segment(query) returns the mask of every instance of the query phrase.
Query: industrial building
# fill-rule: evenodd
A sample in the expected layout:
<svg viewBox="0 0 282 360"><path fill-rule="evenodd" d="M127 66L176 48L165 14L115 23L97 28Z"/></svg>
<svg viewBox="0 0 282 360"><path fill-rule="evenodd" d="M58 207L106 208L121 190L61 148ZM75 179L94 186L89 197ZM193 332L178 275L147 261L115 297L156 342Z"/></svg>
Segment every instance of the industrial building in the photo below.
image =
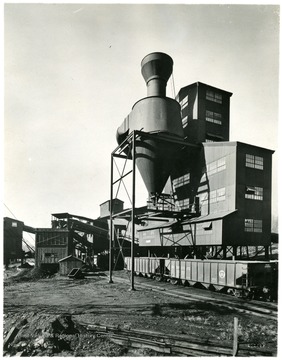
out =
<svg viewBox="0 0 282 360"><path fill-rule="evenodd" d="M118 180L113 179L113 162L111 168L111 198L100 205L100 217L95 220L81 216L64 213L52 214L51 228L35 228L26 227L23 222L4 218L4 249L5 265L11 258L21 258L22 230L35 232L35 263L37 267L58 269L59 263L63 259L76 259L80 262L101 253L113 255L115 264L125 255L129 255L131 239L136 243L135 253L145 256L169 256L173 254L181 258L185 257L208 258L249 257L249 248L255 246L257 253L263 250L265 257L269 257L271 241L271 206L272 150L236 141L229 141L230 121L230 100L233 93L199 82L194 83L180 89L175 99L166 97L166 84L172 72L173 62L168 55L161 53L153 53L146 56L141 63L141 71L147 86L147 96L134 104L130 113L124 120L117 130L117 141L119 145L112 154L112 163L115 156L124 161L131 160L133 169L126 174L120 171ZM124 209L124 201L113 197L113 187L118 186L126 175L132 175L132 209ZM148 204L140 209L135 208L135 165L139 170L148 192Z"/></svg>
<svg viewBox="0 0 282 360"><path fill-rule="evenodd" d="M250 247L255 247L256 254L263 251L265 258L269 258L269 249L271 242L271 212L272 150L236 141L229 141L230 119L230 100L233 93L199 82L182 87L174 100L165 96L166 84L172 71L173 60L167 55L162 53L153 53L146 56L141 63L141 71L147 86L147 96L135 103L130 113L117 130L117 139L119 146L112 154L112 158L117 157L132 160L133 173L136 165L148 190L148 203L142 214L132 213L132 217L138 224L139 252L144 256L168 256L173 253L181 258L186 257L206 258L249 257Z"/></svg>
<svg viewBox="0 0 282 360"><path fill-rule="evenodd" d="M199 144L203 142L224 141L229 141L230 117L230 100L232 93L217 88L200 82L197 82L182 88L180 90L176 97L181 107L181 116L185 139L190 143Z"/></svg>
<svg viewBox="0 0 282 360"><path fill-rule="evenodd" d="M4 221L4 263L7 267L9 265L10 261L18 259L22 259L23 255L22 244L22 235L24 226L23 222L5 216Z"/></svg>
<svg viewBox="0 0 282 360"><path fill-rule="evenodd" d="M94 220L86 217L65 213L52 214L51 228L37 228L35 234L35 247L36 251L35 256L35 266L55 271L59 270L59 261L69 256L73 256L87 263L87 258L93 258L95 254L99 253L107 248L108 242L108 224L98 219Z"/></svg>
<svg viewBox="0 0 282 360"><path fill-rule="evenodd" d="M203 144L193 162L189 162L186 167L180 166L182 175L172 178L171 187L176 205L180 210L187 210L195 205L195 198L199 208L199 216L183 221L177 233L172 229L178 221L176 219L171 225L164 223L164 227L158 227L148 232L150 225L144 226L144 230L139 230L140 245L153 246L159 246L162 240L163 246L197 246L198 252L202 250L203 256L206 250L199 247L215 246L217 252L221 251L225 254L228 247L232 247L232 252L236 256L237 248L260 245L265 247L266 255L271 242L271 161L273 151L237 142L208 142ZM154 222L153 227L157 226Z"/></svg>
<svg viewBox="0 0 282 360"><path fill-rule="evenodd" d="M7 267L11 261L23 260L24 256L24 252L22 249L23 243L27 244L23 238L23 231L29 232L35 234L35 249L31 249L35 258L35 266L52 272L60 270L61 274L65 273L69 267L76 263L82 265L84 264L92 266L97 265L98 259L98 255L103 254L102 259L103 266L108 267L109 228L110 208L110 201L108 200L100 205L100 215L98 219L93 219L82 216L66 213L55 213L51 215L51 227L41 228L34 228L26 225L21 221L6 217L4 219L4 263ZM115 198L112 203L112 211L119 212L123 210L123 201ZM127 227L124 223L117 225L118 234ZM120 245L116 244L117 250Z"/></svg>
<svg viewBox="0 0 282 360"><path fill-rule="evenodd" d="M4 264L7 268L11 262L16 261L23 261L25 253L23 249L23 242L29 250L29 253L34 253L34 249L24 240L23 235L23 231L30 233L35 233L35 229L27 225L22 221L13 218L5 217L3 219L3 238L4 242L3 246L4 260Z"/></svg>

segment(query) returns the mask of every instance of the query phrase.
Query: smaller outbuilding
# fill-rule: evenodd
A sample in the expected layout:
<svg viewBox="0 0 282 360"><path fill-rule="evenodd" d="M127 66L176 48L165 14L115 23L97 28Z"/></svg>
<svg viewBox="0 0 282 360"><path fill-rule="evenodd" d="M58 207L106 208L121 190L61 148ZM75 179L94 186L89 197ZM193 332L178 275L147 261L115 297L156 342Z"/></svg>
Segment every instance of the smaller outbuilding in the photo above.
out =
<svg viewBox="0 0 282 360"><path fill-rule="evenodd" d="M59 274L62 275L68 275L72 270L72 269L76 268L80 269L85 263L84 261L72 255L70 255L68 256L63 258L58 261L59 263Z"/></svg>

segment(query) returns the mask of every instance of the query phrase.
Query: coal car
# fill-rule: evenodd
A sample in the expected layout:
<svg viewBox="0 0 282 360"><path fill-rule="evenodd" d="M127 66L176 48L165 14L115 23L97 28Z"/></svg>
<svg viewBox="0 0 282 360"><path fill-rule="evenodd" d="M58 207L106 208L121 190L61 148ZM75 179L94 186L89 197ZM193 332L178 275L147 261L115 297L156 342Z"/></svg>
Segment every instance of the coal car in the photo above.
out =
<svg viewBox="0 0 282 360"><path fill-rule="evenodd" d="M141 275L154 278L159 281L169 281L174 284L182 283L183 285L194 286L199 286L212 290L226 292L237 297L252 298L267 300L273 300L277 299L278 261L255 261L233 260L210 260L188 259L142 257L134 258L134 268L136 275ZM131 257L125 257L125 269L131 272Z"/></svg>

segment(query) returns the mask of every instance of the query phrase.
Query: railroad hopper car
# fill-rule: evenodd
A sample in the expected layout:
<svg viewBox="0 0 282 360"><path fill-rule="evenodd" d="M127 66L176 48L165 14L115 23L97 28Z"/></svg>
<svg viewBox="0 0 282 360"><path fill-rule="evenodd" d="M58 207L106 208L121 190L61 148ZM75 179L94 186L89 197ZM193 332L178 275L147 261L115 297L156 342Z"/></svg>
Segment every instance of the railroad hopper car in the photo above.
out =
<svg viewBox="0 0 282 360"><path fill-rule="evenodd" d="M154 278L159 281L163 280L168 281L174 284L181 283L185 285L195 286L200 285L210 290L223 291L228 293L237 297L253 298L267 300L277 300L277 287L278 265L278 261L254 261L232 260L210 260L188 259L141 257L134 259L134 264L135 274ZM125 257L125 269L131 272L131 257Z"/></svg>

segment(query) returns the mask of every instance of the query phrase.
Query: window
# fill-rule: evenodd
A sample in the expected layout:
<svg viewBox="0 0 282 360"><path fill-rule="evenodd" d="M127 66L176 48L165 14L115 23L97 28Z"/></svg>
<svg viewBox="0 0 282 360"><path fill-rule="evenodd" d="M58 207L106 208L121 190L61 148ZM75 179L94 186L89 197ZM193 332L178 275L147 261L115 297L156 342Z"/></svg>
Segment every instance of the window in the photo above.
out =
<svg viewBox="0 0 282 360"><path fill-rule="evenodd" d="M210 203L213 203L225 200L225 188L219 188L221 189L217 189L210 192L210 196L209 197Z"/></svg>
<svg viewBox="0 0 282 360"><path fill-rule="evenodd" d="M182 124L184 129L187 125L188 123L188 116L186 116L182 119Z"/></svg>
<svg viewBox="0 0 282 360"><path fill-rule="evenodd" d="M178 200L178 205L181 209L185 209L189 207L189 198L185 198L187 199Z"/></svg>
<svg viewBox="0 0 282 360"><path fill-rule="evenodd" d="M189 183L190 183L190 173L188 173L180 177L173 180L173 185L175 189L179 187L183 186Z"/></svg>
<svg viewBox="0 0 282 360"><path fill-rule="evenodd" d="M209 176L222 171L226 169L226 157L223 157L209 164L207 164L206 169L207 175Z"/></svg>
<svg viewBox="0 0 282 360"><path fill-rule="evenodd" d="M216 142L221 141L223 140L223 136L218 135L210 133L206 133L206 142Z"/></svg>
<svg viewBox="0 0 282 360"><path fill-rule="evenodd" d="M262 231L262 220L249 219L245 219L245 232L254 232L261 233Z"/></svg>
<svg viewBox="0 0 282 360"><path fill-rule="evenodd" d="M225 188L219 188L221 189L217 189L217 201L221 201L225 200Z"/></svg>
<svg viewBox="0 0 282 360"><path fill-rule="evenodd" d="M209 201L210 204L215 203L222 201L224 201L226 198L226 192L225 187L223 188L218 189L211 191L210 192L208 196L208 192L203 193L201 194L197 194L199 195L200 203L203 204L204 204Z"/></svg>
<svg viewBox="0 0 282 360"><path fill-rule="evenodd" d="M208 100L222 104L222 94L217 93L211 90L207 90L206 93L206 99Z"/></svg>
<svg viewBox="0 0 282 360"><path fill-rule="evenodd" d="M37 234L37 244L41 246L46 245L66 245L67 243L67 235L62 234L50 233L47 233L43 234Z"/></svg>
<svg viewBox="0 0 282 360"><path fill-rule="evenodd" d="M184 97L180 102L181 110L182 110L186 107L188 106L188 95Z"/></svg>
<svg viewBox="0 0 282 360"><path fill-rule="evenodd" d="M245 197L246 199L259 200L263 200L263 188L261 187L250 186L246 186L245 193Z"/></svg>
<svg viewBox="0 0 282 360"><path fill-rule="evenodd" d="M217 160L217 172L218 172L222 171L226 169L226 158L224 157L222 158Z"/></svg>
<svg viewBox="0 0 282 360"><path fill-rule="evenodd" d="M206 121L220 125L222 124L222 115L219 113L214 112L206 110Z"/></svg>
<svg viewBox="0 0 282 360"><path fill-rule="evenodd" d="M246 154L246 167L254 168L256 169L263 170L263 157L253 155L249 154Z"/></svg>
<svg viewBox="0 0 282 360"><path fill-rule="evenodd" d="M12 222L12 227L17 227L17 222Z"/></svg>

